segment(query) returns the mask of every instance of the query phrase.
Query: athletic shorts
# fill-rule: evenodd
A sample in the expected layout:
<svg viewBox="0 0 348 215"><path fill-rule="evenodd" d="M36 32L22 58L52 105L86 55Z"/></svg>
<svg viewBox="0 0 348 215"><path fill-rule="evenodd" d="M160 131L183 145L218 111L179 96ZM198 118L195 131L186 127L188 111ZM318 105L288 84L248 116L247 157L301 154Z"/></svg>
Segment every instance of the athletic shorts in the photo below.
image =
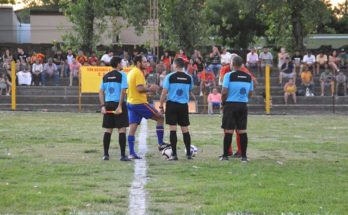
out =
<svg viewBox="0 0 348 215"><path fill-rule="evenodd" d="M245 103L231 103L227 102L224 106L223 111L222 124L221 128L222 128L226 130L246 130L247 128L247 119L248 111L247 104Z"/></svg>
<svg viewBox="0 0 348 215"><path fill-rule="evenodd" d="M167 101L166 104L165 116L166 124L170 125L189 126L190 124L189 117L188 104L183 104L175 102L169 101Z"/></svg>
<svg viewBox="0 0 348 215"><path fill-rule="evenodd" d="M128 108L129 122L130 124L135 123L140 124L142 118L149 119L153 118L154 115L158 113L158 111L151 105L146 103L142 104L129 104L129 103L127 104Z"/></svg>
<svg viewBox="0 0 348 215"><path fill-rule="evenodd" d="M105 128L122 128L127 127L129 126L128 113L127 107L125 103L123 103L122 108L122 114L117 114L110 113L104 114L102 127ZM105 109L108 111L114 111L116 110L118 106L118 102L106 102L105 105Z"/></svg>
<svg viewBox="0 0 348 215"><path fill-rule="evenodd" d="M214 108L220 108L220 104L222 103L219 102L212 102L213 109Z"/></svg>

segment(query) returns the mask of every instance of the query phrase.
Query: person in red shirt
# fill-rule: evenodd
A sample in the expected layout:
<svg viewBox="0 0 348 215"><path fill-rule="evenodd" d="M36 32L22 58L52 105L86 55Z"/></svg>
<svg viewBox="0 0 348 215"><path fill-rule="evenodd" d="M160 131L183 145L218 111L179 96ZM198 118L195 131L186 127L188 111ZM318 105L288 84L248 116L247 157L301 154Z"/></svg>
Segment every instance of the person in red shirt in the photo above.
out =
<svg viewBox="0 0 348 215"><path fill-rule="evenodd" d="M180 48L179 53L176 54L174 59L181 58L183 59L185 63L188 63L189 61L188 57L186 55L182 49L181 50Z"/></svg>
<svg viewBox="0 0 348 215"><path fill-rule="evenodd" d="M170 69L172 61L171 56L169 56L169 52L167 51L165 51L163 56L161 56L161 59L166 68L166 71L170 71L171 67Z"/></svg>
<svg viewBox="0 0 348 215"><path fill-rule="evenodd" d="M215 76L211 68L208 67L205 69L197 75L199 80L200 80L200 95L201 97L204 93L202 92L210 92L212 88L214 88L216 87L215 80Z"/></svg>
<svg viewBox="0 0 348 215"><path fill-rule="evenodd" d="M33 54L31 58L31 64L34 64L36 61L37 58L41 64L43 64L45 56L45 55L41 53L37 53L36 51L33 51Z"/></svg>
<svg viewBox="0 0 348 215"><path fill-rule="evenodd" d="M95 52L94 51L91 53L91 57L89 57L88 61L89 65L95 66L99 64L99 61L97 57Z"/></svg>
<svg viewBox="0 0 348 215"><path fill-rule="evenodd" d="M78 56L76 58L77 62L78 62L82 65L84 65L89 62L88 61L87 57L84 55L83 51L80 50L78 53Z"/></svg>

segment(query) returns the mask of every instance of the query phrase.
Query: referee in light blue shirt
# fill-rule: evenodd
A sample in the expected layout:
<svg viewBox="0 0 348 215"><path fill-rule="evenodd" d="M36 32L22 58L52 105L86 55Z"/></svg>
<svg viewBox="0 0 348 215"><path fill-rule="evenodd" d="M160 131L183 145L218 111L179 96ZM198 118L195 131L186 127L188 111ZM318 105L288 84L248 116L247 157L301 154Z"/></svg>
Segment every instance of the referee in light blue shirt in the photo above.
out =
<svg viewBox="0 0 348 215"><path fill-rule="evenodd" d="M191 140L189 131L188 126L190 125L189 116L188 106L190 95L191 95L195 98L191 91L193 87L193 81L192 77L184 72L184 60L180 58L175 59L173 64L175 72L170 74L165 77L163 84L163 88L160 100L160 109L163 114L164 112L163 103L167 100L166 104L165 117L166 122L170 127L170 141L172 149L172 156L167 160L178 160L176 147L177 145L177 125L180 125L183 135L184 142L186 149L186 153L187 159L192 159L191 150Z"/></svg>
<svg viewBox="0 0 348 215"><path fill-rule="evenodd" d="M99 94L99 99L101 107L101 111L104 115L103 120L103 128L105 128L105 131L103 139L104 153L103 160L109 160L109 149L111 137L112 132L114 128L117 128L119 133L119 142L121 153L121 161L130 161L130 159L126 156L125 152L126 144L126 129L129 125L128 116L128 112L127 107L124 101L126 90L128 87L127 82L127 78L125 73L121 71L121 57L113 57L110 62L110 64L113 68L113 70L104 75L101 84Z"/></svg>
<svg viewBox="0 0 348 215"><path fill-rule="evenodd" d="M253 89L253 82L251 76L240 70L243 63L242 57L237 56L233 58L232 65L233 71L228 73L224 76L222 94L223 115L222 122L222 127L225 133L224 140L223 154L219 160L228 160L228 150L230 146L232 141L232 137L234 130L239 130L241 149L242 155L241 162L247 162L247 156L246 154L248 141L247 134L247 123L248 107L247 109L248 98L252 95Z"/></svg>

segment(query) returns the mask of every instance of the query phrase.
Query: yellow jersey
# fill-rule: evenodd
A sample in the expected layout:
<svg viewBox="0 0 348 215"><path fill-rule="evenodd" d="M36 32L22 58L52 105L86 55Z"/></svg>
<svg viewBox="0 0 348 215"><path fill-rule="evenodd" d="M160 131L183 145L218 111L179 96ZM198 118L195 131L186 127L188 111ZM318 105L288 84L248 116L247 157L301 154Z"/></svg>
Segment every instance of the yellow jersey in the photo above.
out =
<svg viewBox="0 0 348 215"><path fill-rule="evenodd" d="M140 85L146 86L145 78L143 73L139 68L135 67L128 73L127 78L128 85L127 96L127 102L131 104L142 104L147 103L147 97L146 93L139 93L137 89L137 86Z"/></svg>

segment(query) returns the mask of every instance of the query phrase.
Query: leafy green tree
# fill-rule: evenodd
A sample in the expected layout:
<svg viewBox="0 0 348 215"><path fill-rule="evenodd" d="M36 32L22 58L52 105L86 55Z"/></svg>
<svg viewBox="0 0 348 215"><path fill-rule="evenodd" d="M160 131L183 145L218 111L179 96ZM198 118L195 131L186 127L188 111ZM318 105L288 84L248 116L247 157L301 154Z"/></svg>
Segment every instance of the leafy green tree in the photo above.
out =
<svg viewBox="0 0 348 215"><path fill-rule="evenodd" d="M15 0L0 0L0 4L15 4L16 3Z"/></svg>

